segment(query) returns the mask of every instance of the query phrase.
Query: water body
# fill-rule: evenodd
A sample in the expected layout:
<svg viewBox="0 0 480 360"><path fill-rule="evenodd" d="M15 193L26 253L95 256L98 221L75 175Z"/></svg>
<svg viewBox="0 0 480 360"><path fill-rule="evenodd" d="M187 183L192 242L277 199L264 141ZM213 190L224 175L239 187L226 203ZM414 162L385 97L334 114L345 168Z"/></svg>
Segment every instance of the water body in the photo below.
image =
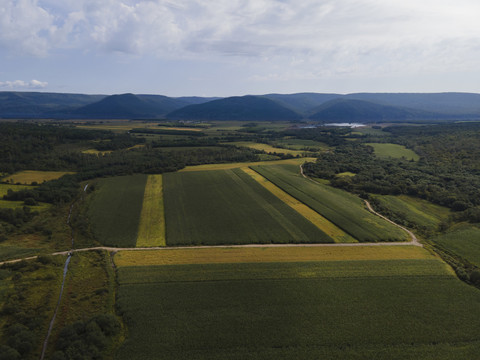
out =
<svg viewBox="0 0 480 360"><path fill-rule="evenodd" d="M325 124L322 126L331 126L342 127L346 127L355 128L367 126L365 124L357 123L328 123L330 124Z"/></svg>

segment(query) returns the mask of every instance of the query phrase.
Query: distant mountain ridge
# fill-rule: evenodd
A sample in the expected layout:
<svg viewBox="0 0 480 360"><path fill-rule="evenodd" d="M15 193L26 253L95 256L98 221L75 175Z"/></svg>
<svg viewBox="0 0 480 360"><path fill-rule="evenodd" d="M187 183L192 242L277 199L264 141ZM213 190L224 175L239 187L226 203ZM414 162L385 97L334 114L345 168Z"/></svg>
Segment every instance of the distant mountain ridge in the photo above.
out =
<svg viewBox="0 0 480 360"><path fill-rule="evenodd" d="M302 116L296 112L285 107L274 101L264 97L247 95L248 96L226 98L195 105L190 105L172 112L168 114L168 118L182 120L223 120L266 121L300 120Z"/></svg>
<svg viewBox="0 0 480 360"><path fill-rule="evenodd" d="M109 118L140 119L157 119L166 118L180 120L208 120L289 121L307 120L323 122L349 122L354 121L361 122L439 120L480 120L480 94L470 93L357 93L350 94L316 93L275 94L237 96L224 98L212 97L169 97L161 95L133 94L107 95L91 95L79 94L2 91L0 95L0 118L104 119Z"/></svg>

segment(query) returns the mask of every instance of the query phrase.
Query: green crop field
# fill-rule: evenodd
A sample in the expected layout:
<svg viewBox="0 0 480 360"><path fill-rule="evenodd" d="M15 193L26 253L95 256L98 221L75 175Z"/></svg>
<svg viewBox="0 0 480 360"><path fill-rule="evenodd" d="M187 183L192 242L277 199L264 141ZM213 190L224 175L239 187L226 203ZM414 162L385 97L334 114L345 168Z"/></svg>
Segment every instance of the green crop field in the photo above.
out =
<svg viewBox="0 0 480 360"><path fill-rule="evenodd" d="M319 213L347 233L356 239L361 242L396 241L406 241L410 238L404 231L398 228L366 210L361 199L345 191L341 190L303 178L298 172L297 168L290 166L253 166L252 168L273 183L297 199L301 201Z"/></svg>
<svg viewBox="0 0 480 360"><path fill-rule="evenodd" d="M480 294L478 290L459 281L440 259L422 260L334 261L294 263L218 264L124 267L118 269L118 288L117 304L128 328L128 337L115 356L119 359L320 359L457 359L476 358L480 347L477 334L480 330Z"/></svg>
<svg viewBox="0 0 480 360"><path fill-rule="evenodd" d="M413 151L404 147L405 146L395 144L385 143L367 143L366 145L372 146L376 155L380 157L403 158L410 160L418 161L420 157Z"/></svg>
<svg viewBox="0 0 480 360"><path fill-rule="evenodd" d="M93 193L93 197L90 201L89 211L88 214L95 236L102 244L123 247L135 247L142 208L147 175L134 175L109 178L100 180L98 185L99 189Z"/></svg>
<svg viewBox="0 0 480 360"><path fill-rule="evenodd" d="M297 242L334 242L331 238L326 235L314 225L267 190L240 169L229 170L169 173L164 174L164 200L166 223L166 236L168 245L211 244L282 243Z"/></svg>
<svg viewBox="0 0 480 360"><path fill-rule="evenodd" d="M431 239L434 242L464 258L476 266L480 267L480 229L476 226L464 224L456 227L452 230L435 238Z"/></svg>
<svg viewBox="0 0 480 360"><path fill-rule="evenodd" d="M436 230L442 221L447 220L451 213L449 209L444 207L433 204L431 202L421 199L404 195L397 196L387 195L372 195L379 201L381 205L387 208L399 217L403 218L408 222L432 230Z"/></svg>
<svg viewBox="0 0 480 360"><path fill-rule="evenodd" d="M302 150L306 148L309 148L314 149L318 151L323 150L327 150L328 148L329 147L325 144L317 141L312 140L300 139L294 139L286 138L282 139L275 140L275 145L280 145L289 149L296 150Z"/></svg>

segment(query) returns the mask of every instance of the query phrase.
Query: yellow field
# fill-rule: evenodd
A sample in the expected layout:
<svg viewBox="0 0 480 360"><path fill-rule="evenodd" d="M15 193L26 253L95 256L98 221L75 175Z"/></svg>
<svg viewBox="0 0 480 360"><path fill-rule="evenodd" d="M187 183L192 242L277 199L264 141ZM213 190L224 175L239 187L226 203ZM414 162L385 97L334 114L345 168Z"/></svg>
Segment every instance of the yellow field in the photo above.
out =
<svg viewBox="0 0 480 360"><path fill-rule="evenodd" d="M305 153L304 151L294 150L287 149L274 147L270 145L266 144L251 142L234 142L230 143L227 143L238 146L251 148L256 150L260 150L264 151L268 153L287 154L290 154L294 156L300 155L300 156Z"/></svg>
<svg viewBox="0 0 480 360"><path fill-rule="evenodd" d="M165 222L163 196L163 188L162 175L149 175L146 183L142 210L140 220L136 246L139 247L148 247L165 246L166 244L165 231Z"/></svg>
<svg viewBox="0 0 480 360"><path fill-rule="evenodd" d="M224 263L288 262L321 261L366 260L389 260L412 259L431 259L435 258L427 250L414 246L279 246L277 247L242 247L173 249L153 250L120 251L116 254L114 259L117 266L140 266Z"/></svg>
<svg viewBox="0 0 480 360"><path fill-rule="evenodd" d="M82 153L86 154L103 155L108 154L113 152L112 150L98 151L100 150L92 149L86 149L88 150L83 150Z"/></svg>
<svg viewBox="0 0 480 360"><path fill-rule="evenodd" d="M315 162L316 158L308 158L299 158L282 160L266 161L252 162L236 163L214 164L199 165L193 166L188 166L183 169L179 170L179 172L198 171L203 171L226 170L230 169L247 167L251 166L260 165L277 165L281 164L300 165L306 162Z"/></svg>
<svg viewBox="0 0 480 360"><path fill-rule="evenodd" d="M357 242L355 239L331 222L313 210L284 191L250 168L242 168L243 171L249 175L266 189L304 217L329 236L336 242Z"/></svg>
<svg viewBox="0 0 480 360"><path fill-rule="evenodd" d="M41 182L57 179L67 174L74 174L74 172L49 171L35 171L25 170L12 175L7 176L3 179L14 183L27 184L31 184L32 182L43 183Z"/></svg>

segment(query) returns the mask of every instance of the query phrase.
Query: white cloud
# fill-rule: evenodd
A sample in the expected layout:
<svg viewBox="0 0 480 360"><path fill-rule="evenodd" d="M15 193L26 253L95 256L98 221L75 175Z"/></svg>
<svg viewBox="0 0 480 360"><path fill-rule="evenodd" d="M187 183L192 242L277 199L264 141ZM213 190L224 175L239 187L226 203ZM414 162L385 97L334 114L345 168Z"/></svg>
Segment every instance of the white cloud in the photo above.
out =
<svg viewBox="0 0 480 360"><path fill-rule="evenodd" d="M17 80L11 81L0 81L0 88L17 89L40 89L44 88L48 86L48 82L44 82L37 80L34 79L30 81Z"/></svg>
<svg viewBox="0 0 480 360"><path fill-rule="evenodd" d="M454 68L461 70L475 68L475 60L480 54L480 28L477 17L480 12L480 3L476 0L301 0L223 0L213 1L191 0L0 0L0 55L20 52L44 57L54 50L73 49L88 53L123 53L138 56L154 56L166 59L191 58L242 63L243 59L256 58L258 62L270 63L298 68L289 73L329 75L355 73L413 71ZM292 57L297 59L293 64Z"/></svg>

